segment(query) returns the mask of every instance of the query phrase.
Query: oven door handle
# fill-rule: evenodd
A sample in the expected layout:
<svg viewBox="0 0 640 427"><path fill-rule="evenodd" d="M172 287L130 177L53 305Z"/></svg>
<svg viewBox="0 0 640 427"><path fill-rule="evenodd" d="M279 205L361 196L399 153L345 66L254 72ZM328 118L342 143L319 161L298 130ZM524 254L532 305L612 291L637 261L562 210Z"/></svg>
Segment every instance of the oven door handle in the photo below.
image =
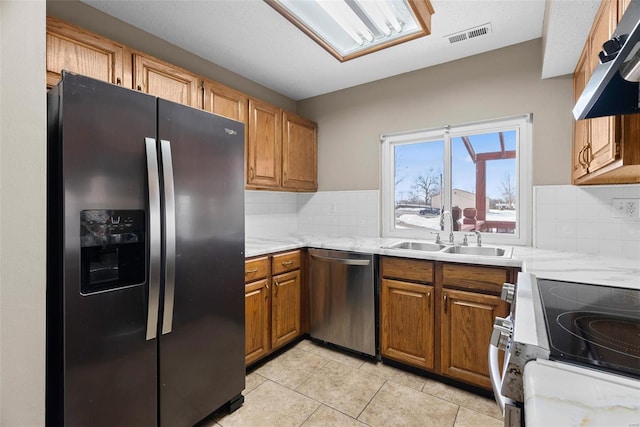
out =
<svg viewBox="0 0 640 427"><path fill-rule="evenodd" d="M501 380L499 364L499 359L498 354L499 350L498 347L491 343L489 346L488 354L489 374L491 380L492 388L494 393L495 399L503 415L505 410L505 397L501 393Z"/></svg>

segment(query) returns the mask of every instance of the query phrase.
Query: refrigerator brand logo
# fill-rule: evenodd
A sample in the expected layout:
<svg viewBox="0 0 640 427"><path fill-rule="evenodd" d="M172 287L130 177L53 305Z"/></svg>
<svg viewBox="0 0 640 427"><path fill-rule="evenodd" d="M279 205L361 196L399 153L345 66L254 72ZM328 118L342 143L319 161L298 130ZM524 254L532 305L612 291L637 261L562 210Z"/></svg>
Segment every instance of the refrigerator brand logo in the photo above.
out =
<svg viewBox="0 0 640 427"><path fill-rule="evenodd" d="M232 129L225 128L225 132L230 135L236 135L237 133L238 132Z"/></svg>

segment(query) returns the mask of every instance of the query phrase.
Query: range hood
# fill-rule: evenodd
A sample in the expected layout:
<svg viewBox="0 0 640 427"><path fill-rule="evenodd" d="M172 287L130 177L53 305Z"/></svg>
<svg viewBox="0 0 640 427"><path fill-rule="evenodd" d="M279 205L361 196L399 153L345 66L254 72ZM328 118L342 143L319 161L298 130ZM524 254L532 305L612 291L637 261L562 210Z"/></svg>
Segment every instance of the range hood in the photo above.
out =
<svg viewBox="0 0 640 427"><path fill-rule="evenodd" d="M584 90L575 105L573 113L576 120L615 115L640 113L640 46L640 0L631 0L629 5L612 38L603 45L603 49L599 54L600 62L594 71Z"/></svg>

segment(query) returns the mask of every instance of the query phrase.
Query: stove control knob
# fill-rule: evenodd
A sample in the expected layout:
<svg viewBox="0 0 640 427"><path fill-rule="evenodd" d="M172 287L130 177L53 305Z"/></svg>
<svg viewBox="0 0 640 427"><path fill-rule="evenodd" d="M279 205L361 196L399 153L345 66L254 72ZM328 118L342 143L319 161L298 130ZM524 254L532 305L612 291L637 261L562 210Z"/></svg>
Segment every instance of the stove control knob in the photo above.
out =
<svg viewBox="0 0 640 427"><path fill-rule="evenodd" d="M505 301L510 304L514 301L515 295L515 285L510 283L504 283L502 289L501 295L501 299Z"/></svg>
<svg viewBox="0 0 640 427"><path fill-rule="evenodd" d="M491 344L497 347L502 350L504 350L507 348L512 332L512 324L510 320L504 318L496 317L491 337Z"/></svg>

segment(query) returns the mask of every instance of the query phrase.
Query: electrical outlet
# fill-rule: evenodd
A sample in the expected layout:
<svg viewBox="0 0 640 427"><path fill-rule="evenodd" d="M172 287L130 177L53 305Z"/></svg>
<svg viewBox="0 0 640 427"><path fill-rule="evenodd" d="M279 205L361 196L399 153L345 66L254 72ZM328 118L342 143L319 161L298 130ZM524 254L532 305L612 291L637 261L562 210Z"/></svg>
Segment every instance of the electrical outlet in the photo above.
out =
<svg viewBox="0 0 640 427"><path fill-rule="evenodd" d="M612 213L613 217L626 218L636 218L640 217L640 199L613 199L612 207L613 205Z"/></svg>

